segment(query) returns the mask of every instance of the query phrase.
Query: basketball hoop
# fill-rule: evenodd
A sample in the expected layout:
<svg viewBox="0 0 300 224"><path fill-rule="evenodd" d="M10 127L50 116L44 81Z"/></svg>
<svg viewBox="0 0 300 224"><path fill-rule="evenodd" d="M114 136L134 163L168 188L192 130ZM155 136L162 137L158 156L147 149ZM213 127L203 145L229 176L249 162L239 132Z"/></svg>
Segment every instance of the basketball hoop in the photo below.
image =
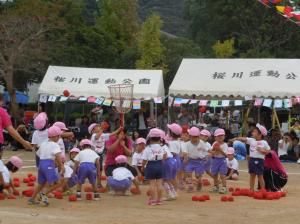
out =
<svg viewBox="0 0 300 224"><path fill-rule="evenodd" d="M115 112L119 113L120 115L120 126L123 127L124 127L124 114L130 112L132 107L133 93L133 89L134 85L132 84L116 84L108 86L110 93L111 100L113 101L113 105L112 106Z"/></svg>

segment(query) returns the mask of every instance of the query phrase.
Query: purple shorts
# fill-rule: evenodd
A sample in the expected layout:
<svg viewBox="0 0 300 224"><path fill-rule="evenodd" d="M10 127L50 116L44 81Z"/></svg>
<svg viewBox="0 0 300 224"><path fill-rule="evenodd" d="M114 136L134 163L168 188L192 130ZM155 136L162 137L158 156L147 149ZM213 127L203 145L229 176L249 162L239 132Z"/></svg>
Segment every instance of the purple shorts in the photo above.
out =
<svg viewBox="0 0 300 224"><path fill-rule="evenodd" d="M177 170L177 163L176 159L172 158L168 158L164 161L163 166L163 179L166 180L172 180L176 178Z"/></svg>
<svg viewBox="0 0 300 224"><path fill-rule="evenodd" d="M218 174L225 175L227 174L227 165L226 158L224 157L221 158L213 157L211 161L211 172L213 176L214 174L214 176Z"/></svg>
<svg viewBox="0 0 300 224"><path fill-rule="evenodd" d="M72 176L68 179L68 187L71 188L75 186L77 183L78 185L78 176L76 175Z"/></svg>
<svg viewBox="0 0 300 224"><path fill-rule="evenodd" d="M211 163L212 159L211 158L207 158L204 166L205 171L210 172L211 170Z"/></svg>
<svg viewBox="0 0 300 224"><path fill-rule="evenodd" d="M148 161L147 165L145 169L145 179L148 180L155 180L162 179L163 177L163 162L162 160L158 160L156 161Z"/></svg>
<svg viewBox="0 0 300 224"><path fill-rule="evenodd" d="M248 166L249 166L249 172L250 174L263 175L264 169L264 159L256 158L250 158Z"/></svg>
<svg viewBox="0 0 300 224"><path fill-rule="evenodd" d="M96 182L97 174L97 170L95 165L96 164L92 163L84 162L86 163L81 163L79 167L78 174L78 180L80 184L84 184L86 177L89 181L89 184L90 182L93 186Z"/></svg>
<svg viewBox="0 0 300 224"><path fill-rule="evenodd" d="M182 166L181 163L181 159L179 155L177 154L174 158L176 162L176 170L179 171L180 171Z"/></svg>
<svg viewBox="0 0 300 224"><path fill-rule="evenodd" d="M38 174L38 183L42 185L43 184L47 183L50 185L54 184L56 182L60 179L59 178L56 172L54 160L41 160L39 161Z"/></svg>
<svg viewBox="0 0 300 224"><path fill-rule="evenodd" d="M129 189L132 183L132 181L128 179L121 180L117 180L113 179L113 177L111 176L109 177L108 178L107 183L110 188L115 191L125 191Z"/></svg>
<svg viewBox="0 0 300 224"><path fill-rule="evenodd" d="M193 159L189 158L188 161L188 163L185 168L185 172L190 173L195 172L196 175L203 175L205 171L205 164L206 160L198 159Z"/></svg>

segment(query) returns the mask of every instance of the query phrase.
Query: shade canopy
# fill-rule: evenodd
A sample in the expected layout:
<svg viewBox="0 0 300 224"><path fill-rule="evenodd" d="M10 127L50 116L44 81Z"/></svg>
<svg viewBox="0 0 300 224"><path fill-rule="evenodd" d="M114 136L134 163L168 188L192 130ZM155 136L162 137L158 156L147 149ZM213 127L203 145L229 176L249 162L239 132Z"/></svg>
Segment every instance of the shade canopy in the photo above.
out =
<svg viewBox="0 0 300 224"><path fill-rule="evenodd" d="M133 97L137 99L143 99L164 96L164 90L163 75L161 70L140 70L118 69L85 68L77 67L49 66L49 67L39 88L39 94L45 94L58 96L63 95L64 90L68 90L70 94L77 97L81 96L86 97L92 96L97 97L110 97L108 86L114 84L134 84Z"/></svg>
<svg viewBox="0 0 300 224"><path fill-rule="evenodd" d="M296 96L300 96L300 59L183 59L178 71L169 89L169 94L177 96L191 96L193 95L205 97L211 97L226 98L235 97L235 98L248 96L255 97L260 97L283 98Z"/></svg>

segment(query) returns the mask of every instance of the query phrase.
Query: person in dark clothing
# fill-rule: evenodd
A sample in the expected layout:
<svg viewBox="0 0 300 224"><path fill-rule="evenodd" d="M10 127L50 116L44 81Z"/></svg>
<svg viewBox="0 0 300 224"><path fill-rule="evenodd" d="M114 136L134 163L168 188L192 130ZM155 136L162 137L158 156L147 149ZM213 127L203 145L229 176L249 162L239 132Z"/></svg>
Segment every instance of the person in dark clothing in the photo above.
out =
<svg viewBox="0 0 300 224"><path fill-rule="evenodd" d="M82 121L80 127L79 137L80 139L78 140L89 138L89 134L88 130L89 124L89 118L87 116L83 116L82 119Z"/></svg>
<svg viewBox="0 0 300 224"><path fill-rule="evenodd" d="M134 119L135 117L136 123L136 129L141 137L146 138L148 134L148 123L146 118L146 114L142 108L137 114L136 112Z"/></svg>

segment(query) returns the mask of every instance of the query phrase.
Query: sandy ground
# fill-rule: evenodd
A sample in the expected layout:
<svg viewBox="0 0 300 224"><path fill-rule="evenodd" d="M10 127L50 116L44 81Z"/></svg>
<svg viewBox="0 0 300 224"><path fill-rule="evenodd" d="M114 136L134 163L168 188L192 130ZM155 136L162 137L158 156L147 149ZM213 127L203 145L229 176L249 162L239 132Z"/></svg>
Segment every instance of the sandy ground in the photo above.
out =
<svg viewBox="0 0 300 224"><path fill-rule="evenodd" d="M221 202L219 194L210 194L211 200L206 202L192 202L191 197L195 194L189 194L181 191L178 200L170 202L165 202L165 205L151 207L146 204L147 198L146 194L147 186L142 186L143 195L128 197L116 197L106 194L102 194L100 201L84 201L70 203L66 197L62 200L50 199L50 207L31 206L27 205L26 198L20 198L16 200L8 200L0 201L0 224L7 224L12 223L16 224L35 223L51 224L60 223L81 223L85 222L89 224L98 223L104 224L143 223L170 223L174 224L181 223L220 223L224 224L237 223L270 223L274 224L279 223L300 223L299 218L300 180L300 165L294 164L285 164L289 174L289 180L288 185L285 190L288 192L287 197L276 201L260 201L245 197L235 197L235 202ZM26 167L13 177L23 177L29 172L35 172L34 168L33 153L29 152L20 151L15 153L24 159ZM240 180L236 182L229 182L227 186L240 187L248 187L248 174L245 172L241 172ZM4 156L5 159L14 153L7 151ZM241 165L241 170L246 170L246 165L244 161ZM205 187L202 193L207 193L210 187ZM23 183L19 191L27 187Z"/></svg>

